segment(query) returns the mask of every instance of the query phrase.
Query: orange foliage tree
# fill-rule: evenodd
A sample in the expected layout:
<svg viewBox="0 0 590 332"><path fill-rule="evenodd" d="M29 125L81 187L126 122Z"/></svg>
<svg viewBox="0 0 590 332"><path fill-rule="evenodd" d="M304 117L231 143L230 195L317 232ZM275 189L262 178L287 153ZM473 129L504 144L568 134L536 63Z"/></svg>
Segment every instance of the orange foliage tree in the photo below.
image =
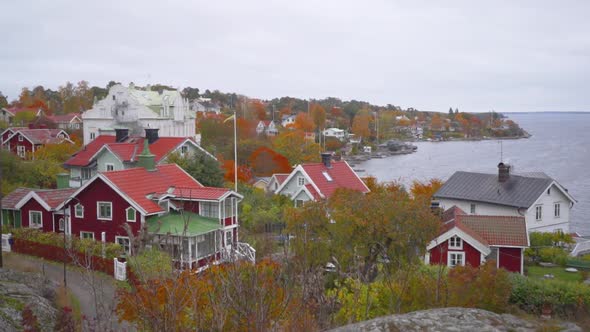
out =
<svg viewBox="0 0 590 332"><path fill-rule="evenodd" d="M250 105L252 110L254 114L254 118L258 120L265 120L266 118L266 108L264 104L262 102L258 101L252 101Z"/></svg>
<svg viewBox="0 0 590 332"><path fill-rule="evenodd" d="M317 162L320 158L320 146L316 143L305 140L304 133L300 130L294 130L292 131L286 131L278 135L273 141L273 147L275 151L286 157L291 165L298 164L304 162Z"/></svg>
<svg viewBox="0 0 590 332"><path fill-rule="evenodd" d="M365 137L365 138L370 136L370 130L369 125L371 118L368 109L363 109L358 112L354 117L352 127L352 131L356 136L360 138Z"/></svg>
<svg viewBox="0 0 590 332"><path fill-rule="evenodd" d="M411 186L410 191L414 199L422 199L426 201L430 201L435 193L442 187L443 183L440 179L432 179L426 183L414 180Z"/></svg>
<svg viewBox="0 0 590 332"><path fill-rule="evenodd" d="M309 132L313 131L314 127L314 125L313 121L307 113L301 112L296 115L294 124L294 128L305 132Z"/></svg>
<svg viewBox="0 0 590 332"><path fill-rule="evenodd" d="M276 173L290 173L292 169L287 158L284 156L267 147L260 147L251 154L249 161L252 171L255 176L271 176Z"/></svg>
<svg viewBox="0 0 590 332"><path fill-rule="evenodd" d="M324 108L321 105L317 104L313 104L310 111L312 121L314 125L314 128L321 130L325 128L326 116L326 112Z"/></svg>
<svg viewBox="0 0 590 332"><path fill-rule="evenodd" d="M224 171L224 179L229 182L235 182L235 164L234 160L223 160L222 167ZM245 165L238 165L237 170L238 174L237 175L238 182L242 182L246 183L250 181L252 177L251 170Z"/></svg>
<svg viewBox="0 0 590 332"><path fill-rule="evenodd" d="M42 147L35 150L34 154L34 158L38 160L47 160L59 163L63 163L69 159L80 147L80 145L72 144L65 142L61 144L47 144Z"/></svg>
<svg viewBox="0 0 590 332"><path fill-rule="evenodd" d="M439 114L434 114L431 119L431 128L434 130L438 130L442 129L442 120Z"/></svg>

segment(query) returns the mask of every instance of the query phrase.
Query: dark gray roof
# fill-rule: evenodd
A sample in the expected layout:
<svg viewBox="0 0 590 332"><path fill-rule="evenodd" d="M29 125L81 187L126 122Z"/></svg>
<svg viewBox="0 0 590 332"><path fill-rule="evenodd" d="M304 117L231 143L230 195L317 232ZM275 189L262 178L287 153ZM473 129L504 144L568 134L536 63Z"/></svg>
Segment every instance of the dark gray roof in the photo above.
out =
<svg viewBox="0 0 590 332"><path fill-rule="evenodd" d="M498 174L485 174L459 171L453 174L435 194L434 198L443 198L465 200L482 202L505 205L521 208L529 208L549 186L554 180L548 176L540 176L538 175L529 177L525 176L511 174L508 180L502 183L498 181Z"/></svg>

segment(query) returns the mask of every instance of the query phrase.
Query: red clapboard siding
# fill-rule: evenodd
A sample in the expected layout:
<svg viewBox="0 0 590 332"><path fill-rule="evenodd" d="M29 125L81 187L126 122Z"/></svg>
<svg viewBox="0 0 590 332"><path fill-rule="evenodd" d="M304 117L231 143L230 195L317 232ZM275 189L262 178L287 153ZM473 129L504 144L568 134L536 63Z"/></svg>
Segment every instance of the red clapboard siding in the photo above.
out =
<svg viewBox="0 0 590 332"><path fill-rule="evenodd" d="M499 248L499 267L503 268L511 272L521 273L521 269L522 249L520 248Z"/></svg>

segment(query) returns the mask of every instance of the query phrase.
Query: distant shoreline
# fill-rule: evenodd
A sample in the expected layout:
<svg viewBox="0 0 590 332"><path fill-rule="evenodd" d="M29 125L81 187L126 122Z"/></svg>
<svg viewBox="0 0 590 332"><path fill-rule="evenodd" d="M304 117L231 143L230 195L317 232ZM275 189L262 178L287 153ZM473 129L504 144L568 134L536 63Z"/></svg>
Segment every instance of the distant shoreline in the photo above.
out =
<svg viewBox="0 0 590 332"><path fill-rule="evenodd" d="M520 111L516 112L503 112L501 113L507 116L511 114L590 114L590 111L546 111L536 112L528 111L530 112L523 111Z"/></svg>

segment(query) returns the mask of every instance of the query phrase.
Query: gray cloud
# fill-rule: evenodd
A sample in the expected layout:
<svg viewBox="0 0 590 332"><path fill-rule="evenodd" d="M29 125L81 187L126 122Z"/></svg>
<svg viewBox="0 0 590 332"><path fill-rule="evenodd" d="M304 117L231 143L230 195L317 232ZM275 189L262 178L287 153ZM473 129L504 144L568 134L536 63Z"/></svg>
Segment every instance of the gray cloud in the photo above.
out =
<svg viewBox="0 0 590 332"><path fill-rule="evenodd" d="M319 98L329 96L360 99L379 104L391 104L443 111L452 106L467 111L563 111L590 110L590 95L586 91L590 81L590 22L586 17L590 10L588 1L542 1L482 3L469 1L448 1L435 4L425 1L259 1L98 1L13 1L3 4L0 14L0 31L5 31L0 54L0 91L15 99L21 87L41 84L52 89L67 81L89 80L91 84L103 86L110 80L142 84L160 82L179 87L188 86L233 91L256 97L269 98L286 95Z"/></svg>

